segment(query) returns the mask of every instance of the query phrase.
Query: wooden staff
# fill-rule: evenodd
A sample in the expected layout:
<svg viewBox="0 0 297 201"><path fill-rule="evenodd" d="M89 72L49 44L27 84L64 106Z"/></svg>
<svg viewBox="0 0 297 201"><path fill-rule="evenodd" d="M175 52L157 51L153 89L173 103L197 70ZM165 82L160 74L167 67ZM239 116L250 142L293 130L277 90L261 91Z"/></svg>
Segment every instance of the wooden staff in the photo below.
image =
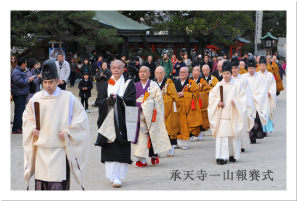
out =
<svg viewBox="0 0 297 201"><path fill-rule="evenodd" d="M221 84L220 89L220 97L222 103L223 101L223 86Z"/></svg>
<svg viewBox="0 0 297 201"><path fill-rule="evenodd" d="M35 112L36 124L36 130L40 131L40 107L39 102L34 102L34 106L35 110L34 108Z"/></svg>

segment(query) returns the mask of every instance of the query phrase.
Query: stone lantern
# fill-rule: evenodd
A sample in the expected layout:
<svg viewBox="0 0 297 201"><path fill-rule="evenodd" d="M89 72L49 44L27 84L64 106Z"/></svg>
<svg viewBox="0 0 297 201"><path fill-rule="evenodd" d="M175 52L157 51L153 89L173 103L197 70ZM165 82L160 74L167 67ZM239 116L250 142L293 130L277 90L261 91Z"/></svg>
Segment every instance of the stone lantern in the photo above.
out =
<svg viewBox="0 0 297 201"><path fill-rule="evenodd" d="M265 49L266 55L266 56L271 55L272 57L272 48L274 41L274 40L278 40L278 38L277 38L273 36L272 36L270 32L269 31L266 35L261 38L260 37L261 42Z"/></svg>

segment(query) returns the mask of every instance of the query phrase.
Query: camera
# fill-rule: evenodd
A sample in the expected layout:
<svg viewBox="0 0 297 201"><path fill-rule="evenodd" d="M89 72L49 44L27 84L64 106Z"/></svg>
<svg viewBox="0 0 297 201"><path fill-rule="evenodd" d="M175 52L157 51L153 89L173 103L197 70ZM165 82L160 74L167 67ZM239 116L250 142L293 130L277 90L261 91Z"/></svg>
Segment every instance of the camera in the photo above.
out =
<svg viewBox="0 0 297 201"><path fill-rule="evenodd" d="M138 73L139 69L135 66L136 62L137 61L132 61L128 63L128 79L130 79L134 80L134 75Z"/></svg>

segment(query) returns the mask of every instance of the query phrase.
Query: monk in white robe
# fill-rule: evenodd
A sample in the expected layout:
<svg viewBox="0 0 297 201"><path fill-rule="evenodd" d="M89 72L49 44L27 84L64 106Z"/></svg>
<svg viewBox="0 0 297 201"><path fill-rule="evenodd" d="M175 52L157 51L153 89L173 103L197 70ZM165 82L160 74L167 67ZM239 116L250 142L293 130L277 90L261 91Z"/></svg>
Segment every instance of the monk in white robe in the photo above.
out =
<svg viewBox="0 0 297 201"><path fill-rule="evenodd" d="M37 93L30 99L23 114L23 135L24 157L24 180L28 183L30 178L35 174L35 190L70 190L70 174L72 174L76 182L84 189L82 185L84 175L89 154L90 142L90 132L88 118L86 113L79 100L70 92L61 89L57 86L59 82L56 66L53 60L48 60L43 63L42 71L42 75L44 90ZM40 118L40 129L37 131L35 112L39 110L34 107L34 102L39 102Z"/></svg>
<svg viewBox="0 0 297 201"><path fill-rule="evenodd" d="M223 80L216 85L210 92L209 97L208 116L213 137L216 139L216 154L217 164L221 165L226 164L228 159L230 162L234 162L240 158L241 137L246 131L247 120L246 109L246 97L245 90L241 87L239 82L234 81L231 76L231 63L228 61L224 61L223 66ZM223 101L221 101L220 86L223 86Z"/></svg>
<svg viewBox="0 0 297 201"><path fill-rule="evenodd" d="M267 124L264 127L263 125L264 132L272 132L273 130L273 120L272 122L274 112L276 107L276 100L277 98L276 93L277 91L275 78L272 73L267 71L266 69L267 65L265 56L261 56L259 60L259 65L260 71L258 72L263 78L265 82L267 89L268 93L269 107L269 116Z"/></svg>
<svg viewBox="0 0 297 201"><path fill-rule="evenodd" d="M247 98L247 131L242 135L241 142L241 151L244 152L250 146L250 142L249 131L253 128L254 124L254 120L256 116L256 113L253 100L252 93L249 83L245 75L241 75L240 73L240 69L238 57L237 56L233 56L231 60L232 68L232 77L236 82L238 81L245 91Z"/></svg>
<svg viewBox="0 0 297 201"><path fill-rule="evenodd" d="M250 132L250 135L251 143L254 144L256 143L256 139L261 139L265 137L266 137L266 132L263 132L263 126L267 123L269 115L269 111L268 96L267 88L265 82L263 78L260 74L256 72L256 65L255 58L251 55L248 59L248 73L245 74L249 82L252 91L254 104L256 112L256 117L254 122L254 126Z"/></svg>

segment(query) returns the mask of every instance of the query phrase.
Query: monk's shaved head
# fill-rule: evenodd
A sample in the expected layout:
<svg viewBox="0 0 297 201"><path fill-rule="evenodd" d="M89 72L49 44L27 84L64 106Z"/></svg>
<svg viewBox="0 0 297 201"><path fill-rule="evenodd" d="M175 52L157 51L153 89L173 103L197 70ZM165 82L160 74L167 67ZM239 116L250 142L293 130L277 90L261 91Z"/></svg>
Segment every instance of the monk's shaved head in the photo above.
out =
<svg viewBox="0 0 297 201"><path fill-rule="evenodd" d="M165 70L163 66L158 66L155 70L155 77L157 78L158 82L161 82L164 78L164 77L166 74Z"/></svg>
<svg viewBox="0 0 297 201"><path fill-rule="evenodd" d="M139 70L139 71L145 69L146 69L148 73L150 73L150 69L148 67L144 66L142 66Z"/></svg>
<svg viewBox="0 0 297 201"><path fill-rule="evenodd" d="M180 70L181 73L182 71L188 73L189 73L189 71L187 67L182 67Z"/></svg>
<svg viewBox="0 0 297 201"><path fill-rule="evenodd" d="M163 66L158 66L155 70L156 73L157 71L159 72L163 71L161 72L165 72L165 70Z"/></svg>

